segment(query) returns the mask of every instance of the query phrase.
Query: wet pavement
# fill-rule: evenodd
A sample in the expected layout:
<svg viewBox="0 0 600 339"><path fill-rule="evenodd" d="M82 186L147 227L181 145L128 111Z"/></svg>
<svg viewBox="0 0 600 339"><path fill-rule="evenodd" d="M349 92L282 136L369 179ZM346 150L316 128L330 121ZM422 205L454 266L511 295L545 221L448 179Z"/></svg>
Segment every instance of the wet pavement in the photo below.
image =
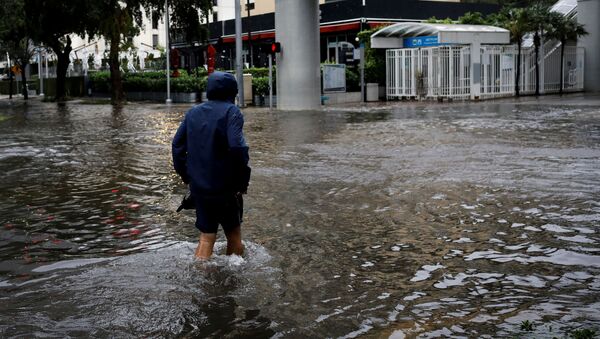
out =
<svg viewBox="0 0 600 339"><path fill-rule="evenodd" d="M198 337L425 337L560 337L577 328L600 329L600 97L576 95L474 103L395 103L357 107L328 108L321 112L274 112L246 109L246 137L250 145L253 177L246 201L244 231L248 253L242 257L218 255L207 263L192 260L197 233L192 212L174 212L185 189L171 169L170 141L187 106L130 104L118 110L106 105L32 103L0 104L0 336L5 337ZM524 319L535 324L531 332L520 328ZM223 254L222 233L216 251Z"/></svg>

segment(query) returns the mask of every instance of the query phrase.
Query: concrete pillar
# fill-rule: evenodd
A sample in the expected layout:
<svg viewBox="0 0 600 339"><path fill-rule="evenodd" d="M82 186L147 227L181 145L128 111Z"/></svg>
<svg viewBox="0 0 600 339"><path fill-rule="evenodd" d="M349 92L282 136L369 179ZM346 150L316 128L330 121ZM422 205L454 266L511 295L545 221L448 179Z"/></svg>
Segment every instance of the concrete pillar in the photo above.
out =
<svg viewBox="0 0 600 339"><path fill-rule="evenodd" d="M281 43L281 52L277 54L277 108L284 110L295 110L316 109L320 108L321 87L320 82L320 45L319 22L319 7L318 0L275 0L275 18L276 40Z"/></svg>
<svg viewBox="0 0 600 339"><path fill-rule="evenodd" d="M471 72L470 83L471 81L470 92L470 98L473 100L480 99L481 83L481 45L479 41L475 41L470 44L470 54Z"/></svg>
<svg viewBox="0 0 600 339"><path fill-rule="evenodd" d="M585 91L600 91L600 4L600 0L578 0L577 5L577 19L580 24L584 24L585 30L590 34L579 39L578 46L585 47L584 86Z"/></svg>

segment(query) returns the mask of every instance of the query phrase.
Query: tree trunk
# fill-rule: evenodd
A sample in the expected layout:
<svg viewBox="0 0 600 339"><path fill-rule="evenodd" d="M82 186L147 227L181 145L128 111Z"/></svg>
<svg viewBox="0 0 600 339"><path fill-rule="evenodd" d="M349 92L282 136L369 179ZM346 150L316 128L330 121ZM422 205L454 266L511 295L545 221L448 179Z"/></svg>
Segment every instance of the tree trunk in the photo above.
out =
<svg viewBox="0 0 600 339"><path fill-rule="evenodd" d="M24 98L24 100L28 100L28 96L27 81L25 70L26 70L28 64L26 62L25 64L21 66L22 82L22 91Z"/></svg>
<svg viewBox="0 0 600 339"><path fill-rule="evenodd" d="M521 43L518 43L517 65L516 69L515 92L516 96L520 96L520 86L519 88L520 83L521 63Z"/></svg>
<svg viewBox="0 0 600 339"><path fill-rule="evenodd" d="M111 77L111 104L119 104L124 101L124 97L122 83L122 79L120 69L119 50L120 36L120 32L112 33L110 44L109 61Z"/></svg>
<svg viewBox="0 0 600 339"><path fill-rule="evenodd" d="M561 41L560 63L560 83L559 94L562 95L563 93L564 72L564 50L566 41Z"/></svg>
<svg viewBox="0 0 600 339"><path fill-rule="evenodd" d="M51 46L54 52L57 56L57 69L55 101L64 101L66 98L66 73L68 68L69 62L69 55L72 50L71 43L71 39L67 36L67 43L63 50L59 42Z"/></svg>
<svg viewBox="0 0 600 339"><path fill-rule="evenodd" d="M535 59L535 95L538 96L540 95L540 83L539 64L539 57L540 39L539 34L537 31L534 36Z"/></svg>
<svg viewBox="0 0 600 339"><path fill-rule="evenodd" d="M13 89L13 82L14 76L11 67L10 63L8 66L9 68L9 99L12 99Z"/></svg>

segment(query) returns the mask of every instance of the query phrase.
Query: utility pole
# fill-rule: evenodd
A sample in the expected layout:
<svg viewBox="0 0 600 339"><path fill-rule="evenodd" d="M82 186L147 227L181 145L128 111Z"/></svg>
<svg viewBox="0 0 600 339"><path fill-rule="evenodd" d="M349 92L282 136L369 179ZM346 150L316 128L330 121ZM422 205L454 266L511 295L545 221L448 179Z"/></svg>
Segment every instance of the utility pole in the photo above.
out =
<svg viewBox="0 0 600 339"><path fill-rule="evenodd" d="M242 60L242 36L241 13L241 7L240 0L235 0L235 28L236 38L235 42L236 48L236 73L238 85L238 107L245 107L244 96L243 69Z"/></svg>
<svg viewBox="0 0 600 339"><path fill-rule="evenodd" d="M172 103L171 97L170 94L170 54L169 31L169 17L168 0L166 0L165 3L165 22L166 44L166 55L167 89L167 93L166 104L168 104Z"/></svg>

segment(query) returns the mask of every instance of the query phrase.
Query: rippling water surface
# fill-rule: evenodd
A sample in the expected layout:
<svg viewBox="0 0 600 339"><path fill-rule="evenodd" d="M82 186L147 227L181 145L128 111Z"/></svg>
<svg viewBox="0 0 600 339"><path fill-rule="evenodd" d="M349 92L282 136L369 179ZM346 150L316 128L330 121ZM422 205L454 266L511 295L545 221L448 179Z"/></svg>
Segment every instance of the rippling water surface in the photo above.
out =
<svg viewBox="0 0 600 339"><path fill-rule="evenodd" d="M184 189L171 169L170 141L187 106L131 104L120 109L102 105L69 104L64 107L33 102L26 105L0 105L0 336L189 337L359 337L504 337L522 335L537 337L561 336L575 328L600 328L600 106L530 101L518 103L500 102L473 104L406 104L315 112L273 112L246 110L246 136L251 148L253 173L244 225L247 253L242 257L225 257L222 233L214 260L205 263L192 260L197 235L191 213L174 213ZM533 332L523 333L519 326L526 319L535 324Z"/></svg>

